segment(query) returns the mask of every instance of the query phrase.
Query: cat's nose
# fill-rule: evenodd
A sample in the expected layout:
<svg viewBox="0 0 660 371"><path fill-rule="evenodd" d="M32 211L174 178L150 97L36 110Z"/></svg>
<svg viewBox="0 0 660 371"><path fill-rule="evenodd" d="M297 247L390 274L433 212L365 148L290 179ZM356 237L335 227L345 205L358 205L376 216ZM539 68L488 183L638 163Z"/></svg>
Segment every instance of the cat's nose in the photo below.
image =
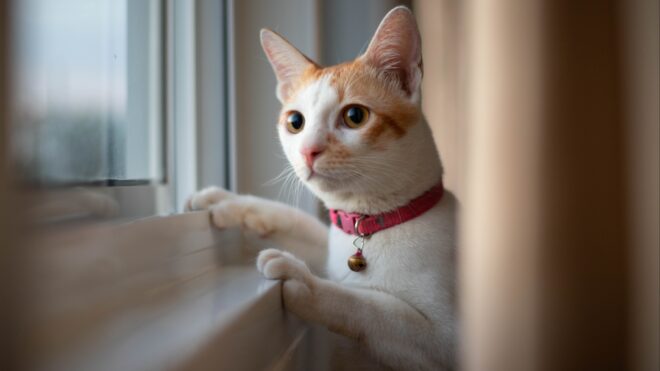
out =
<svg viewBox="0 0 660 371"><path fill-rule="evenodd" d="M325 149L325 148L314 146L310 147L304 148L301 151L301 153L305 159L307 166L311 168L312 167L314 162L318 157Z"/></svg>

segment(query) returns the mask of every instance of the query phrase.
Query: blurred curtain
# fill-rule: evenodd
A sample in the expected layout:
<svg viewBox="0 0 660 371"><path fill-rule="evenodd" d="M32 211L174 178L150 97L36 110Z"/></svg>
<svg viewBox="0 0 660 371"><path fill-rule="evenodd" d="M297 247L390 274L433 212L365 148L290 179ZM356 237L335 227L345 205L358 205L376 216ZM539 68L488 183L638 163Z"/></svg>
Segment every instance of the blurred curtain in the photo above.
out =
<svg viewBox="0 0 660 371"><path fill-rule="evenodd" d="M9 168L9 157L10 89L11 75L9 69L10 65L9 61L11 19L10 7L7 1L0 1L0 370L17 369L19 357L16 353L19 328L17 315L19 311L17 302L20 292L20 286L16 280L18 252L16 248L16 242L19 236L18 228L21 212L12 187L11 177L12 173Z"/></svg>
<svg viewBox="0 0 660 371"><path fill-rule="evenodd" d="M471 0L466 2L450 0L419 0L414 3L423 36L425 65L424 109L433 128L445 164L447 183L461 199L461 302L463 334L463 368L470 370L543 370L658 369L659 215L658 21L658 1Z"/></svg>
<svg viewBox="0 0 660 371"><path fill-rule="evenodd" d="M431 1L433 0L421 1L414 1L414 10L422 36L424 70L423 87L423 110L431 127L442 159L444 170L444 184L461 198L463 187L462 181L464 177L463 150L465 126L460 123L465 121L464 113L466 73L465 64L465 33L462 15L465 7L464 2L451 0Z"/></svg>
<svg viewBox="0 0 660 371"><path fill-rule="evenodd" d="M9 197L7 193L8 186L7 157L7 126L8 118L6 113L8 108L6 104L8 93L7 79L8 75L7 66L8 36L7 13L8 7L6 2L0 2L0 205L5 205ZM0 207L0 302L5 303L11 303L9 295L8 275L5 271L8 266L8 247L10 242L9 227L6 222L9 220L9 210L5 207ZM10 353L8 350L10 346L8 332L8 325L9 311L3 304L0 308L0 369L6 369L9 365L9 359Z"/></svg>

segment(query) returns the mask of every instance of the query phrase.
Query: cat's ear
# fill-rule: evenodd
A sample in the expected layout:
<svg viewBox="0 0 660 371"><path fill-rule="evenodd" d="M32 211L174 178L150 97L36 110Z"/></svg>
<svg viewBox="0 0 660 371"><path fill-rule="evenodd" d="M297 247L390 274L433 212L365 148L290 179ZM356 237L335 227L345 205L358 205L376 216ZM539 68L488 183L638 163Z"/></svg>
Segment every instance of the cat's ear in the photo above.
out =
<svg viewBox="0 0 660 371"><path fill-rule="evenodd" d="M421 47L421 39L414 16L410 10L404 6L398 6L390 11L381 22L365 53L361 58L382 72L399 80L401 88L410 96L417 92L420 86L423 70Z"/></svg>
<svg viewBox="0 0 660 371"><path fill-rule="evenodd" d="M260 33L261 45L274 71L278 81L276 95L281 102L286 101L290 94L293 86L300 77L308 68L317 66L313 62L281 36L270 30L266 29L262 29Z"/></svg>

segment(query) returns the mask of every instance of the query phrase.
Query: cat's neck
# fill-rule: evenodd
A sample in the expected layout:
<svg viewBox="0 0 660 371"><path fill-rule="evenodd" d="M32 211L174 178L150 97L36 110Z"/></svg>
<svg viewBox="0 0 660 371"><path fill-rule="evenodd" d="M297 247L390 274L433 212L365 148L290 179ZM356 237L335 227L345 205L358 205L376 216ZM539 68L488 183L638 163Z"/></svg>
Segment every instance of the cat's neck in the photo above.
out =
<svg viewBox="0 0 660 371"><path fill-rule="evenodd" d="M442 175L442 168L438 153L429 128L426 123L422 122L418 129L411 136L403 146L407 145L409 149L405 151L406 165L399 168L400 172L396 178L383 181L380 185L369 189L358 191L344 191L320 194L327 208L369 215L377 214L393 210L407 204L412 200L420 196L440 182Z"/></svg>
<svg viewBox="0 0 660 371"><path fill-rule="evenodd" d="M326 208L345 211L351 213L357 213L367 215L375 215L391 211L406 205L412 200L417 198L439 183L440 177L433 182L421 182L416 185L412 185L406 189L402 189L383 191L375 191L369 194L347 193L342 193L330 196L325 202Z"/></svg>

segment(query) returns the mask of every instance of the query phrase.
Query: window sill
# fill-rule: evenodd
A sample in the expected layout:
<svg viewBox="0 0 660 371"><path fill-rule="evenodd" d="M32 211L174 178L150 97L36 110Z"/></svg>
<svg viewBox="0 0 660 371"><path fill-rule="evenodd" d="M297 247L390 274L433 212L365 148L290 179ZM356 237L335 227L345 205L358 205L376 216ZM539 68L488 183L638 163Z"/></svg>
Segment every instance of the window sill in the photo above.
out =
<svg viewBox="0 0 660 371"><path fill-rule="evenodd" d="M242 234L236 230L219 231L211 226L206 211L163 217L155 217L121 225L91 225L53 229L35 235L29 250L30 266L37 269L26 279L36 293L27 307L34 309L26 314L29 327L27 345L36 369L67 370L152 370L221 368L226 369L279 369L290 360L282 360L299 342L307 330L296 320L286 315L281 305L281 283L262 279L254 267L253 258L244 254Z"/></svg>

